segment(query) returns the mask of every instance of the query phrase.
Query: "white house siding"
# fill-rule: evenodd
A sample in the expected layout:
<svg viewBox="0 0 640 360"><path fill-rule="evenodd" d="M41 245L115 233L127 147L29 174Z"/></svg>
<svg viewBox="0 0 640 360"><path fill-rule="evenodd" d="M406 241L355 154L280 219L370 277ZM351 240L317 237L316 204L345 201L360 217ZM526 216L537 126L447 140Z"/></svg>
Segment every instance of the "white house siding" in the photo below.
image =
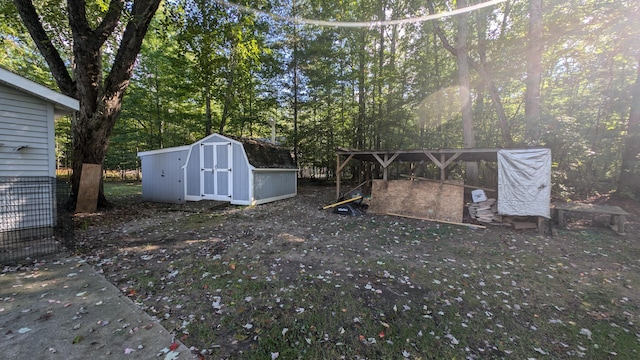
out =
<svg viewBox="0 0 640 360"><path fill-rule="evenodd" d="M0 232L56 226L56 198L55 179L43 177L37 178L30 178L18 177L16 178L0 178L0 220Z"/></svg>
<svg viewBox="0 0 640 360"><path fill-rule="evenodd" d="M55 193L54 110L53 104L4 85L0 84L0 232L51 226L55 225L56 204Z"/></svg>
<svg viewBox="0 0 640 360"><path fill-rule="evenodd" d="M44 176L55 177L54 126L54 109L52 104L0 84L0 177L35 176Z"/></svg>

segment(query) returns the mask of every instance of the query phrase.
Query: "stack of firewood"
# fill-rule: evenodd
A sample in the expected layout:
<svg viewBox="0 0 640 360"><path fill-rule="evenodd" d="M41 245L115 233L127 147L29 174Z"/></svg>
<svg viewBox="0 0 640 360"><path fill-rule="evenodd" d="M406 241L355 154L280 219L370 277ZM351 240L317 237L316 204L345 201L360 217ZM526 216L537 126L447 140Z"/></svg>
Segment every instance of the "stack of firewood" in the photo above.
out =
<svg viewBox="0 0 640 360"><path fill-rule="evenodd" d="M497 206L496 199L492 198L488 198L486 201L475 202L468 205L469 213L472 219L474 219L479 222L485 223L498 222L502 221L502 217L497 214Z"/></svg>

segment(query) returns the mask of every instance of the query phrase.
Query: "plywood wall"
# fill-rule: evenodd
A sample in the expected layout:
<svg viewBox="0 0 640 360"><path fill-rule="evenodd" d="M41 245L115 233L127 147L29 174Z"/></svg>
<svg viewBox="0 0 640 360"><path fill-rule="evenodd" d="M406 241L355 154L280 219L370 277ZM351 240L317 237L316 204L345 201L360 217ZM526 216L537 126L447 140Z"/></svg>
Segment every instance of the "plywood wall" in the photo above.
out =
<svg viewBox="0 0 640 360"><path fill-rule="evenodd" d="M386 181L382 180L373 180L371 201L368 212L375 214L381 214L394 213L444 221L461 222L463 217L464 188L460 186L423 181L401 180Z"/></svg>

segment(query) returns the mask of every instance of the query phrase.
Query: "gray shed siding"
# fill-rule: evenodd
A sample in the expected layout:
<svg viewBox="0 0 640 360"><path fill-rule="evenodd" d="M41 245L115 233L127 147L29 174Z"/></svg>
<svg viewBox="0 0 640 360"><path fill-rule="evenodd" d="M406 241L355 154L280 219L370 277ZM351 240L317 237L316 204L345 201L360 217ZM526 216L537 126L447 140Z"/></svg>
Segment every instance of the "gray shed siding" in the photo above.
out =
<svg viewBox="0 0 640 360"><path fill-rule="evenodd" d="M242 142L217 134L212 134L190 145L180 147L181 152L178 156L175 148L158 150L138 153L142 160L143 200L177 203L176 197L172 194L178 194L178 190L166 184L167 172L182 179L184 197L180 202L206 199L225 200L238 205L249 205L269 202L297 195L297 169L257 169L250 164ZM160 168L154 169L152 164L162 164L166 176L159 179ZM170 178L171 185L178 180Z"/></svg>
<svg viewBox="0 0 640 360"><path fill-rule="evenodd" d="M31 177L44 176L55 177L54 126L54 109L52 104L1 84L0 85L0 164L0 177L9 177L26 176Z"/></svg>
<svg viewBox="0 0 640 360"><path fill-rule="evenodd" d="M297 172L283 171L276 171L262 170L254 172L254 182L253 186L254 190L254 200L258 203L265 200L274 200L292 196L297 193Z"/></svg>
<svg viewBox="0 0 640 360"><path fill-rule="evenodd" d="M240 201L245 202L249 202L251 199L250 188L249 183L250 185L251 170L244 150L241 144L233 143L232 146L233 151L232 155L233 159L232 175L233 185L233 198L236 202Z"/></svg>
<svg viewBox="0 0 640 360"><path fill-rule="evenodd" d="M185 203L185 192L184 175L181 167L185 163L188 152L188 149L179 150L158 153L151 156L144 156L142 163L142 171L143 175L142 182L142 200L172 203Z"/></svg>
<svg viewBox="0 0 640 360"><path fill-rule="evenodd" d="M194 147L192 144L186 165L186 180L187 185L186 192L187 196L194 196L201 197L200 180L200 157L199 146L194 149L199 151L193 151Z"/></svg>

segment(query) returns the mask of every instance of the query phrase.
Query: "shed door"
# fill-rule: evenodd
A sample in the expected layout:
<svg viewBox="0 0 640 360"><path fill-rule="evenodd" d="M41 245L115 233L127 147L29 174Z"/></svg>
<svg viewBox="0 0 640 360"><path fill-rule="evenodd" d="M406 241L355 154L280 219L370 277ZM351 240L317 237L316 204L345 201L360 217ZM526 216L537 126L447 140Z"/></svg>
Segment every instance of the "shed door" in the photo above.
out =
<svg viewBox="0 0 640 360"><path fill-rule="evenodd" d="M200 169L201 167L200 182L201 194L203 199L229 201L232 194L231 168L232 160L232 147L230 142L219 142L215 143L201 143L200 150Z"/></svg>

